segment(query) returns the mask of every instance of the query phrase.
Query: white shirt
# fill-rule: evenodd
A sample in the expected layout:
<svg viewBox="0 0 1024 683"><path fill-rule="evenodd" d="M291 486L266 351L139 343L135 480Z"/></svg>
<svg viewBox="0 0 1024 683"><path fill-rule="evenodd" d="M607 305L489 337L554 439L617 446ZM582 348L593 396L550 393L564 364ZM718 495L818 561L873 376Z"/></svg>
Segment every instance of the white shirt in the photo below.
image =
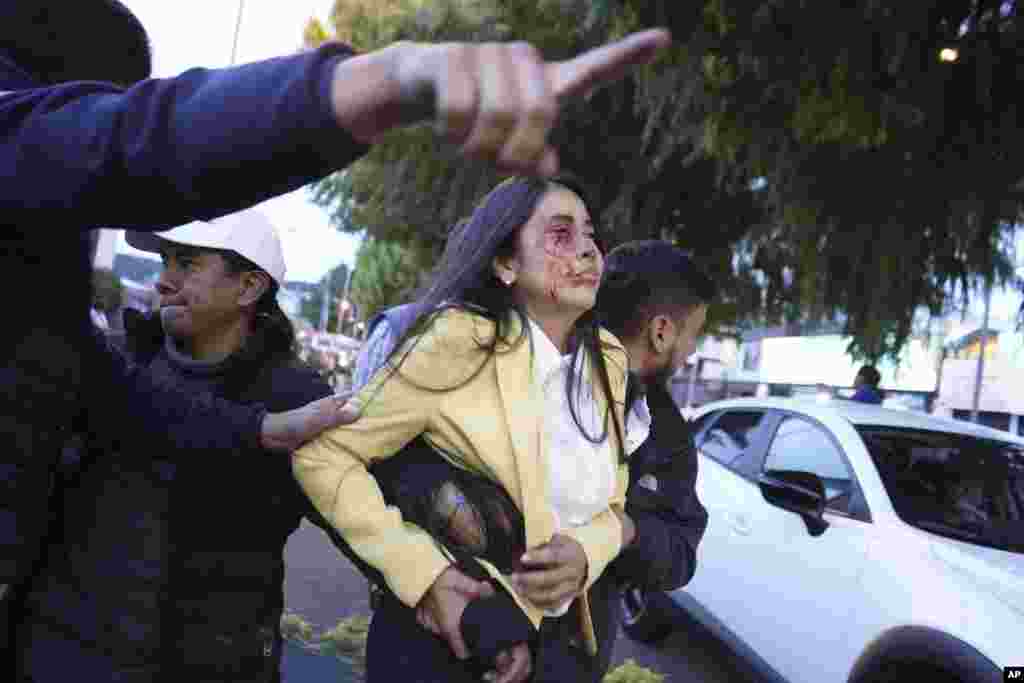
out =
<svg viewBox="0 0 1024 683"><path fill-rule="evenodd" d="M562 355L539 325L529 320L534 349L533 364L534 384L541 392L546 449L545 454L548 477L548 499L554 513L556 530L584 525L608 507L616 487L616 470L610 438L595 445L586 438L577 425L570 410L565 385L572 358L571 354ZM590 377L581 378L577 409L579 420L588 434L597 435L604 431L603 415L595 400ZM571 600L559 608L547 612L548 616L560 616L568 610ZM581 363L577 363L576 372L581 372Z"/></svg>

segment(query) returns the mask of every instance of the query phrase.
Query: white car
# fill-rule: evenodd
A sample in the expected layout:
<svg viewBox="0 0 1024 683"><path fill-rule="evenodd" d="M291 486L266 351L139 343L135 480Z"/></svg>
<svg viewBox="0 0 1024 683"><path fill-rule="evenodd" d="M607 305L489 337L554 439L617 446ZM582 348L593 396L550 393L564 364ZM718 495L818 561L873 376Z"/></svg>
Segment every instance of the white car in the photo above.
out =
<svg viewBox="0 0 1024 683"><path fill-rule="evenodd" d="M665 595L625 595L623 625L630 636L654 639L683 611L727 642L767 679L799 683L841 683L920 680L972 683L1003 682L1003 667L1024 665L1024 438L965 422L851 402L768 398L729 400L706 405L693 414L699 461L698 496L709 512L709 525L699 548L696 574L688 586Z"/></svg>

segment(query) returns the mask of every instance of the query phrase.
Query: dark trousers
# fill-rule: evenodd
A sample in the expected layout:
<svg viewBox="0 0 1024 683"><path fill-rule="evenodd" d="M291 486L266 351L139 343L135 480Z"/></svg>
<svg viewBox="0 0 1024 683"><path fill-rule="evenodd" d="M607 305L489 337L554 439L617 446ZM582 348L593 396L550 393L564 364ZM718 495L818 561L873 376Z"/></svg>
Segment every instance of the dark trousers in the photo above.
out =
<svg viewBox="0 0 1024 683"><path fill-rule="evenodd" d="M386 592L372 617L367 644L367 683L390 683L395 680L410 683L479 683L486 669L471 660L463 662L455 658L447 642L427 631L416 622L415 612ZM536 644L532 650L534 674L530 683L572 683L595 680L598 670L598 660L587 653L578 636L578 618L575 607L562 618L543 620Z"/></svg>
<svg viewBox="0 0 1024 683"><path fill-rule="evenodd" d="M566 614L558 618L545 618L541 623L537 646L534 651L533 664L534 673L532 683L582 682L594 681L597 674L598 659L589 655L586 650L580 633L578 612L578 601Z"/></svg>
<svg viewBox="0 0 1024 683"><path fill-rule="evenodd" d="M372 615L367 644L367 666L366 683L391 683L398 680L407 683L480 683L483 672L472 660L463 662L456 659L447 643L420 626L416 619L414 610L404 605L388 592L384 591L379 605Z"/></svg>

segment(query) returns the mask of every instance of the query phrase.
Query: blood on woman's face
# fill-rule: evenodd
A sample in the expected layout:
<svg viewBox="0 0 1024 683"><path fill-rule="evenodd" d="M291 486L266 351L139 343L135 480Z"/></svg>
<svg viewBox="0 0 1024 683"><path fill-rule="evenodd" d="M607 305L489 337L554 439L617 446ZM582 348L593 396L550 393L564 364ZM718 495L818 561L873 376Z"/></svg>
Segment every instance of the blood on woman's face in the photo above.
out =
<svg viewBox="0 0 1024 683"><path fill-rule="evenodd" d="M584 203L576 193L560 185L552 185L538 203L532 215L518 232L515 255L507 265L514 280L513 286L518 300L534 315L580 315L594 307L603 267L603 259L595 240L595 230L590 216Z"/></svg>

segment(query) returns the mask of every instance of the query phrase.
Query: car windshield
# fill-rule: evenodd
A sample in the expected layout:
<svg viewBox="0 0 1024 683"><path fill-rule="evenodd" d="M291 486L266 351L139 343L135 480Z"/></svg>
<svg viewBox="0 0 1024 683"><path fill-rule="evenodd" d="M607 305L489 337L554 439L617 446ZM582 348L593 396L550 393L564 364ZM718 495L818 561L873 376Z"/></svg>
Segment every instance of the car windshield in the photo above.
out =
<svg viewBox="0 0 1024 683"><path fill-rule="evenodd" d="M868 449L898 515L907 523L947 537L1018 553L1024 552L1024 451L1015 444L943 432L896 429L886 427L858 426L858 430Z"/></svg>

